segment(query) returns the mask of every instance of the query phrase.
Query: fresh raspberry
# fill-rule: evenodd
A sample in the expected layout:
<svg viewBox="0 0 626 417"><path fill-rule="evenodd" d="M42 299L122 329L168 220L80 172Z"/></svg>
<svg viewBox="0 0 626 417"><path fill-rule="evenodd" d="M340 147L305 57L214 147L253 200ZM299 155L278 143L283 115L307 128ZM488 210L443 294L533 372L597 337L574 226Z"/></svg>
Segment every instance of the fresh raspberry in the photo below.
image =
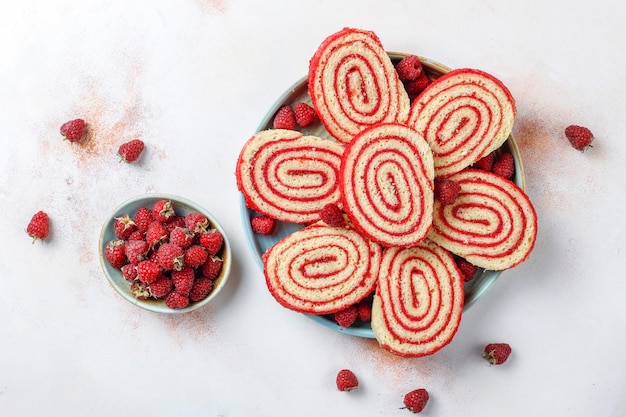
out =
<svg viewBox="0 0 626 417"><path fill-rule="evenodd" d="M128 281L133 282L137 277L137 265L139 264L133 263L128 263L121 267L121 271L122 277Z"/></svg>
<svg viewBox="0 0 626 417"><path fill-rule="evenodd" d="M174 287L171 279L161 274L154 282L150 283L149 288L151 296L158 299L161 299L165 297L171 292Z"/></svg>
<svg viewBox="0 0 626 417"><path fill-rule="evenodd" d="M188 230L192 233L197 236L201 234L206 232L210 227L208 219L204 214L197 212L191 212L184 217L185 223Z"/></svg>
<svg viewBox="0 0 626 417"><path fill-rule="evenodd" d="M341 226L345 223L345 219L342 211L336 204L330 203L322 208L319 213L320 219L330 226L337 227Z"/></svg>
<svg viewBox="0 0 626 417"><path fill-rule="evenodd" d="M182 249L176 245L168 243L164 243L156 250L156 260L159 265L164 271L180 270L183 268L184 262L184 253Z"/></svg>
<svg viewBox="0 0 626 417"><path fill-rule="evenodd" d="M460 184L450 179L443 178L439 179L435 179L434 184L434 194L436 199L440 201L444 205L453 204L458 196L461 189Z"/></svg>
<svg viewBox="0 0 626 417"><path fill-rule="evenodd" d="M506 343L492 343L494 344L489 344L484 348L483 357L485 359L492 365L498 365L502 364L506 362L512 351L511 346Z"/></svg>
<svg viewBox="0 0 626 417"><path fill-rule="evenodd" d="M209 257L202 267L202 275L206 278L213 280L217 278L222 268L223 264L223 260L219 257L213 256L214 257Z"/></svg>
<svg viewBox="0 0 626 417"><path fill-rule="evenodd" d="M578 150L583 151L588 147L590 147L594 137L591 131L587 128L583 126L573 125L569 125L565 130L565 135L573 147Z"/></svg>
<svg viewBox="0 0 626 417"><path fill-rule="evenodd" d="M161 274L161 267L156 263L152 261L148 260L142 260L137 265L137 278L141 281L148 284L153 282L157 280Z"/></svg>
<svg viewBox="0 0 626 417"><path fill-rule="evenodd" d="M165 227L161 222L155 220L150 223L146 232L145 239L148 244L153 248L157 247L159 245L164 242L168 239L168 233Z"/></svg>
<svg viewBox="0 0 626 417"><path fill-rule="evenodd" d="M418 57L414 55L410 55L404 57L395 67L397 73L400 80L404 82L407 81L411 81L417 79L421 75L423 71L423 67Z"/></svg>
<svg viewBox="0 0 626 417"><path fill-rule="evenodd" d="M461 272L464 278L465 282L471 281L479 268L475 265L462 258L456 258L455 261L457 266Z"/></svg>
<svg viewBox="0 0 626 417"><path fill-rule="evenodd" d="M175 290L169 293L165 298L165 302L167 306L172 309L181 309L187 307L189 304L189 300L188 296L179 292Z"/></svg>
<svg viewBox="0 0 626 417"><path fill-rule="evenodd" d="M308 104L303 102L299 102L294 105L293 109L296 123L301 127L307 127L317 121L318 117L314 109Z"/></svg>
<svg viewBox="0 0 626 417"><path fill-rule="evenodd" d="M199 238L199 242L208 252L209 256L213 256L217 255L222 248L224 240L222 235L219 231L215 229L211 229L205 233L201 234Z"/></svg>
<svg viewBox="0 0 626 417"><path fill-rule="evenodd" d="M258 216L251 217L251 223L252 229L255 233L263 235L270 235L274 232L276 225L276 220L270 217L263 215Z"/></svg>
<svg viewBox="0 0 626 417"><path fill-rule="evenodd" d="M145 233L139 230L136 230L130 234L127 239L128 240L145 240Z"/></svg>
<svg viewBox="0 0 626 417"><path fill-rule="evenodd" d="M140 207L135 214L133 220L136 225L138 230L145 232L147 231L148 227L154 220L151 210L147 207Z"/></svg>
<svg viewBox="0 0 626 417"><path fill-rule="evenodd" d="M144 240L127 240L124 248L127 259L129 263L137 263L141 261L146 259L149 249L150 249L148 243Z"/></svg>
<svg viewBox="0 0 626 417"><path fill-rule="evenodd" d="M190 267L185 266L179 271L174 270L171 274L171 279L174 286L175 290L183 294L188 295L194 283L195 275L194 270Z"/></svg>
<svg viewBox="0 0 626 417"><path fill-rule="evenodd" d="M494 152L490 152L490 153L480 159L473 165L474 167L475 168L490 172L492 169L495 159L495 154Z"/></svg>
<svg viewBox="0 0 626 417"><path fill-rule="evenodd" d="M430 81L425 72L421 72L423 73L416 78L403 84L408 95L414 97L420 94L430 83Z"/></svg>
<svg viewBox="0 0 626 417"><path fill-rule="evenodd" d="M339 311L334 314L334 319L337 324L341 327L348 327L353 324L356 320L358 316L358 311L356 305L352 305L343 310Z"/></svg>
<svg viewBox="0 0 626 417"><path fill-rule="evenodd" d="M404 396L404 404L406 408L414 413L419 413L423 410L427 403L429 399L429 395L426 389L421 388L412 391L408 393Z"/></svg>
<svg viewBox="0 0 626 417"><path fill-rule="evenodd" d="M178 227L185 228L186 228L185 222L184 220L184 216L175 214L174 215L169 218L169 219L164 225L168 231L168 233L171 233L171 231Z"/></svg>
<svg viewBox="0 0 626 417"><path fill-rule="evenodd" d="M364 301L357 303L357 317L359 321L366 323L371 321L372 307L370 303L365 301Z"/></svg>
<svg viewBox="0 0 626 417"><path fill-rule="evenodd" d="M296 120L295 119L295 115L293 110L290 106L286 105L279 109L275 116L273 121L273 125L274 129L286 129L291 130L295 129Z"/></svg>
<svg viewBox="0 0 626 417"><path fill-rule="evenodd" d="M49 233L49 218L47 214L43 211L39 211L33 215L27 226L26 231L32 239L33 244L37 239L44 240L48 237Z"/></svg>
<svg viewBox="0 0 626 417"><path fill-rule="evenodd" d="M358 389L358 380L355 374L351 370L345 369L341 369L338 373L336 377L336 386L339 391L350 391Z"/></svg>
<svg viewBox="0 0 626 417"><path fill-rule="evenodd" d="M140 281L135 281L130 285L130 290L134 297L140 300L145 300L149 299L151 295L149 289L148 284L144 283Z"/></svg>
<svg viewBox="0 0 626 417"><path fill-rule="evenodd" d="M136 161L144 150L144 142L139 139L134 139L119 146L117 154L122 159L120 160L129 163Z"/></svg>
<svg viewBox="0 0 626 417"><path fill-rule="evenodd" d="M60 133L64 136L64 138L73 143L82 141L87 133L87 126L86 122L82 119L77 119L66 122L62 125L60 129Z"/></svg>
<svg viewBox="0 0 626 417"><path fill-rule="evenodd" d="M502 177L506 179L511 179L515 171L515 164L513 155L508 152L504 152L500 156L494 163L492 170L493 173Z"/></svg>
<svg viewBox="0 0 626 417"><path fill-rule="evenodd" d="M205 277L200 277L195 280L191 289L189 295L190 300L195 302L200 301L206 298L211 292L213 290L214 284L213 280Z"/></svg>
<svg viewBox="0 0 626 417"><path fill-rule="evenodd" d="M169 243L175 244L183 249L186 249L190 247L194 240L194 235L189 232L186 227L180 227L176 226L170 233L169 238Z"/></svg>
<svg viewBox="0 0 626 417"><path fill-rule="evenodd" d="M184 265L192 268L196 268L202 266L206 262L208 257L208 253L206 249L200 245L196 244L191 246L186 250L184 252Z"/></svg>
<svg viewBox="0 0 626 417"><path fill-rule="evenodd" d="M175 215L174 207L170 200L160 200L155 202L152 208L153 217L156 221L163 222L168 222L170 218Z"/></svg>
<svg viewBox="0 0 626 417"><path fill-rule="evenodd" d="M105 246L104 254L105 258L112 267L118 269L122 268L127 262L127 258L125 250L126 243L122 240L113 240L108 242Z"/></svg>
<svg viewBox="0 0 626 417"><path fill-rule="evenodd" d="M135 224L128 214L125 214L115 218L114 223L114 232L117 238L124 240L128 239L132 233L137 229Z"/></svg>

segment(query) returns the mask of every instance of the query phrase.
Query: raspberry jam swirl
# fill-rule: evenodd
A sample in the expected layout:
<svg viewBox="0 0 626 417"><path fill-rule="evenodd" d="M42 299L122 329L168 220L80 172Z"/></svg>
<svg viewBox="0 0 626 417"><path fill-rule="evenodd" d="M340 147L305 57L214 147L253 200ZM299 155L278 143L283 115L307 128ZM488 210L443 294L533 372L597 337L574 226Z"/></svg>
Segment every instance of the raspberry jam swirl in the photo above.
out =
<svg viewBox="0 0 626 417"><path fill-rule="evenodd" d="M418 246L411 248L386 248L383 253L379 275L379 280L372 310L372 327L375 337L383 348L399 355L413 357L429 355L439 350L451 341L458 328L462 314L464 296L462 276L449 252L429 240L425 240Z"/></svg>
<svg viewBox="0 0 626 417"><path fill-rule="evenodd" d="M453 253L462 257L476 266L491 270L502 270L513 267L526 259L532 250L535 243L537 232L537 219L535 210L527 196L516 184L490 172L473 169L468 169L448 177L459 184L461 188L457 198L453 204L445 205L435 202L433 224L428 237Z"/></svg>
<svg viewBox="0 0 626 417"><path fill-rule="evenodd" d="M266 130L258 133L248 140L241 151L237 165L237 182L239 190L244 194L246 204L249 208L279 220L300 224L313 222L319 220L319 211L328 203L339 203L338 177L343 146L331 140L312 136L303 136L300 132L287 130Z"/></svg>
<svg viewBox="0 0 626 417"><path fill-rule="evenodd" d="M391 60L383 48L377 36L372 32L347 28L326 39L319 47L310 62L308 81L309 94L320 119L329 133L339 141L346 143L365 128L378 123L389 122L406 122L410 105L409 98L396 72Z"/></svg>
<svg viewBox="0 0 626 417"><path fill-rule="evenodd" d="M408 124L421 133L432 149L435 163L435 175L446 176L466 168L503 144L511 132L516 113L515 102L508 89L496 78L479 70L467 69L461 69L448 72L429 85L413 103L409 116Z"/></svg>
<svg viewBox="0 0 626 417"><path fill-rule="evenodd" d="M424 239L432 221L434 172L432 154L426 142L417 132L403 125L395 124L382 124L370 128L355 137L353 141L346 145L341 164L340 185L344 210L357 229L367 237L385 246L393 246L406 247L415 245Z"/></svg>
<svg viewBox="0 0 626 417"><path fill-rule="evenodd" d="M319 221L284 238L268 249L263 257L266 282L269 291L281 305L295 311L314 314L328 314L336 312L360 301L373 292L376 284L382 251L379 245L366 239L352 229L345 227L330 227Z"/></svg>

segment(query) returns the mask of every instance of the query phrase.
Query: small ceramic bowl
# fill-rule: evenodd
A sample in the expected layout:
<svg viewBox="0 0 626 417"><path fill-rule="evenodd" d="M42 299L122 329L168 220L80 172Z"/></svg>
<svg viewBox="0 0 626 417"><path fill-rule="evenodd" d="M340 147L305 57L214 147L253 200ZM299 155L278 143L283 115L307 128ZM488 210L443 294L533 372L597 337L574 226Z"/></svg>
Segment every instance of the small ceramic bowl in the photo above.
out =
<svg viewBox="0 0 626 417"><path fill-rule="evenodd" d="M99 252L100 262L104 273L110 284L124 299L137 306L150 311L168 314L179 314L189 312L202 307L212 301L225 285L228 279L232 262L232 255L230 245L226 233L215 217L204 208L191 201L179 196L168 194L144 194L132 198L122 203L106 218L102 227L99 239ZM214 287L207 297L197 302L191 302L187 307L180 309L172 309L168 307L163 299L148 298L144 300L136 298L131 291L131 283L123 277L120 270L113 267L106 259L104 254L107 243L116 239L113 225L116 218L127 213L132 218L138 209L142 207L151 208L158 201L163 199L171 201L177 215L184 215L194 212L200 212L208 218L211 228L218 230L223 236L224 243L219 255L223 262L222 268L218 276L214 281Z"/></svg>

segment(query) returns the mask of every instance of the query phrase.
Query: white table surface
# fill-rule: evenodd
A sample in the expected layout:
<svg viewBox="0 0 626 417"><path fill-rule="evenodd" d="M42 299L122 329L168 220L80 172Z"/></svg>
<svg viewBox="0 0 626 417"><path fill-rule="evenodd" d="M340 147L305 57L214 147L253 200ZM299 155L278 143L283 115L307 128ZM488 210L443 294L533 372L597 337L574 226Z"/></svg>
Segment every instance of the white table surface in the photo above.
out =
<svg viewBox="0 0 626 417"><path fill-rule="evenodd" d="M425 416L626 416L626 346L625 191L626 30L620 1L375 1L93 0L5 0L0 7L0 280L0 416L408 416L401 399L407 391L424 386L432 395ZM279 306L270 295L244 235L234 174L235 160L243 144L278 97L308 71L308 61L321 41L346 25L376 31L387 50L419 54L453 67L475 67L496 75L511 89L519 108L514 130L524 162L528 192L539 215L539 237L530 260L503 274L491 290L465 314L453 343L431 357L404 360L380 349L375 341L342 335ZM200 311L181 316L157 315L132 306L111 289L100 268L97 243L102 221L118 203L146 191L180 194L208 208L226 228L236 257L231 279L216 301ZM62 140L58 130L63 121L84 117L96 132L91 142L80 147ZM33 245L24 230L31 216L40 209L50 213L52 233L46 243ZM570 147L562 132L569 123L587 125L596 136L593 148L581 153ZM480 356L483 345L500 340L511 344L514 352L505 366L490 366ZM136 137L146 141L146 151L137 165L119 164L115 153L120 143ZM360 379L361 389L350 393L338 392L333 384L337 370L350 367Z"/></svg>

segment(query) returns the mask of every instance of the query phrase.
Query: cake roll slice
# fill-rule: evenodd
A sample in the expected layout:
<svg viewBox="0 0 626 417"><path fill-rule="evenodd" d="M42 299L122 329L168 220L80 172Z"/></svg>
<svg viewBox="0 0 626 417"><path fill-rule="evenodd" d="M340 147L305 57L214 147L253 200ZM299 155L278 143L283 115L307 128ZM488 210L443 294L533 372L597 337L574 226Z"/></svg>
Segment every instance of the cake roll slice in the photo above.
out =
<svg viewBox="0 0 626 417"><path fill-rule="evenodd" d="M510 135L516 114L515 101L506 86L492 75L476 69L457 69L449 72L432 82L417 98L412 104L407 124L417 130L427 141L433 152L436 176L446 176L462 170L501 146Z"/></svg>
<svg viewBox="0 0 626 417"><path fill-rule="evenodd" d="M308 79L308 89L314 106L321 121L332 136L343 143L350 142L354 136L366 128L375 124L390 122L406 123L410 106L410 100L399 78L392 62L375 33L351 28L345 28L323 40L310 61Z"/></svg>

